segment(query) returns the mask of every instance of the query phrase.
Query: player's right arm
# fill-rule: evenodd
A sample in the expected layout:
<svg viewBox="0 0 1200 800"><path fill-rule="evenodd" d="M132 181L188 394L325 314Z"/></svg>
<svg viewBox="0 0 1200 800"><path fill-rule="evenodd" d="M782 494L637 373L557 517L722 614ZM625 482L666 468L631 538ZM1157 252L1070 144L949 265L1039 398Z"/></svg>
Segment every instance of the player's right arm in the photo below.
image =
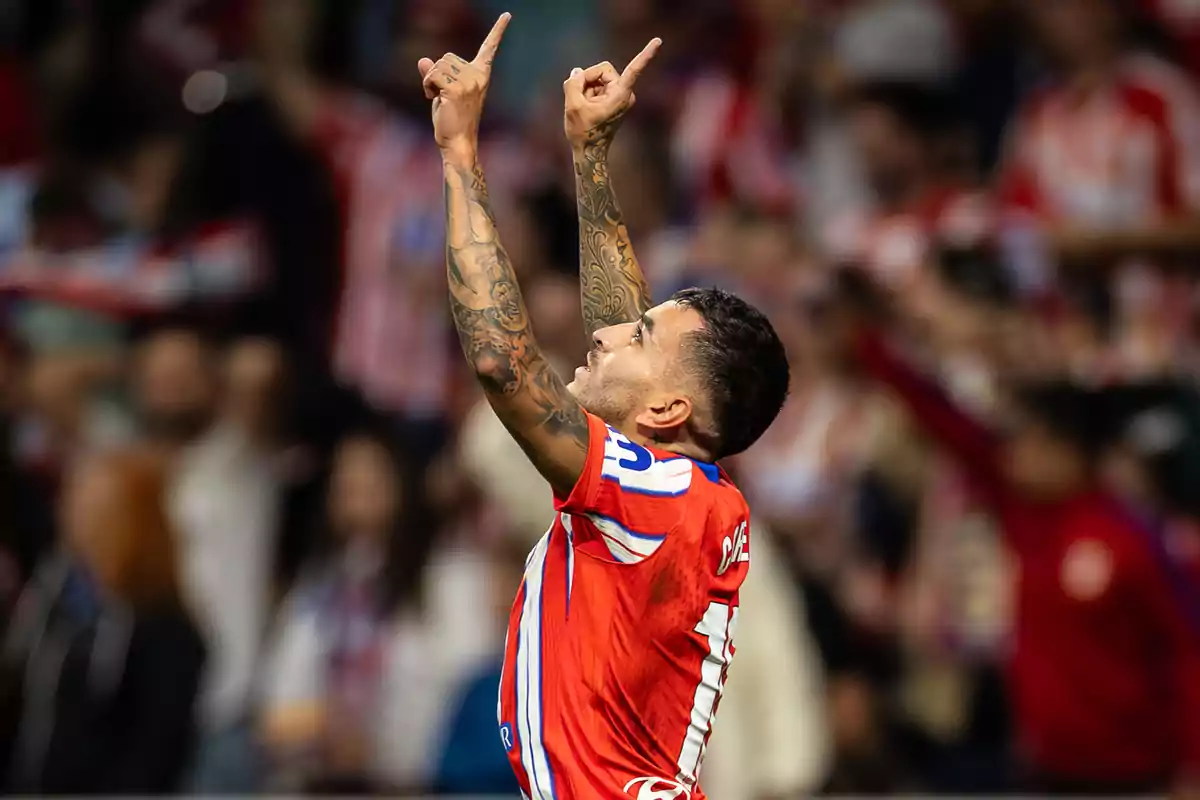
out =
<svg viewBox="0 0 1200 800"><path fill-rule="evenodd" d="M619 74L608 61L586 69L574 69L564 85L565 103L564 126L573 154L580 236L580 282L585 331L589 337L600 328L636 320L652 306L648 285L636 256L619 206L609 178L608 155L613 139L622 120L636 100L632 87L661 44L657 37Z"/></svg>

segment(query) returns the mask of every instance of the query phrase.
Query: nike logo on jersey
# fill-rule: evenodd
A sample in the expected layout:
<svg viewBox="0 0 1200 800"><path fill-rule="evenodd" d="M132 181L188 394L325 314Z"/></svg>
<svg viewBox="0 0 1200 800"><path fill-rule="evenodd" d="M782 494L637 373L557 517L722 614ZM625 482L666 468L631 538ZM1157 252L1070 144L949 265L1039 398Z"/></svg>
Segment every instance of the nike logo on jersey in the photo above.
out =
<svg viewBox="0 0 1200 800"><path fill-rule="evenodd" d="M643 777L629 781L622 790L628 794L632 788L640 786L635 800L676 800L681 797L690 797L690 791L680 783L659 778Z"/></svg>
<svg viewBox="0 0 1200 800"><path fill-rule="evenodd" d="M716 574L720 576L725 574L734 563L748 563L750 559L748 537L748 525L747 521L742 521L731 536L724 537L722 545L722 559Z"/></svg>

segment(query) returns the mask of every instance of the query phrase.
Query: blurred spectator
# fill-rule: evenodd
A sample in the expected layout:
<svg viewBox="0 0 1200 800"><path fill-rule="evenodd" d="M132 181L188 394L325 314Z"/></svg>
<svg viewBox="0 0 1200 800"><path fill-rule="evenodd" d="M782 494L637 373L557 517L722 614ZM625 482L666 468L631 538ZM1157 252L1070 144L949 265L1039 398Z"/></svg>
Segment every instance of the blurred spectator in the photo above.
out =
<svg viewBox="0 0 1200 800"><path fill-rule="evenodd" d="M66 490L62 518L64 552L46 561L26 590L5 646L5 663L22 682L23 712L9 763L7 789L19 793L110 793L147 794L175 791L180 785L194 738L193 705L198 691L204 657L203 641L188 616L178 588L173 539L163 504L163 479L158 461L144 454L125 453L94 457L75 470Z"/></svg>
<svg viewBox="0 0 1200 800"><path fill-rule="evenodd" d="M973 191L965 176L956 171L953 159L953 138L962 132L950 95L920 84L883 81L858 86L848 101L849 128L871 196L867 204L835 220L824 236L825 252L837 262L861 265L877 280L901 292L906 302L920 302L909 296L929 285L929 269L934 241L947 237L973 243L989 233L992 222L987 201Z"/></svg>
<svg viewBox="0 0 1200 800"><path fill-rule="evenodd" d="M466 585L452 573L465 567L433 549L433 530L405 524L400 464L383 439L371 434L344 438L335 456L328 500L329 554L315 562L290 595L280 618L273 652L263 677L265 697L263 728L265 740L288 783L345 791L371 787L388 791L421 791L432 779L448 699L463 677L495 645L488 618L479 616L479 592L487 588L486 576L469 572Z"/></svg>
<svg viewBox="0 0 1200 800"><path fill-rule="evenodd" d="M501 678L503 654L501 647L483 669L470 674L457 690L440 757L434 788L438 793L450 795L471 794L509 795L519 791L506 751L496 729L496 697ZM519 538L497 542L493 550L493 573L490 577L494 590L486 610L490 612L498 643L502 640L510 616L514 588L522 582L529 546L525 540ZM553 513L551 503L529 504L543 512Z"/></svg>
<svg viewBox="0 0 1200 800"><path fill-rule="evenodd" d="M422 101L415 65L418 54L469 50L474 22L464 5L440 3L436 15L412 7L414 27L398 26L390 48L397 60L384 87L390 105L346 87L328 84L315 76L306 58L318 17L315 3L269 0L260 4L259 42L266 91L290 129L319 152L333 174L343 225L340 297L332 352L335 378L359 390L373 408L392 414L415 464L427 465L449 437L449 422L444 415L459 360L449 330L443 283L442 176L433 141L424 131L428 112ZM504 207L505 161L514 179L523 165L502 148L492 158L492 194L498 208Z"/></svg>
<svg viewBox="0 0 1200 800"><path fill-rule="evenodd" d="M791 362L796 365L790 397L775 424L739 462L744 489L767 526L787 544L791 555L799 558L807 574L829 577L842 567L848 546L850 502L854 478L865 461L873 401L838 349L837 336L829 321L833 308L830 284L817 272L798 279L790 296L779 295L775 318Z"/></svg>
<svg viewBox="0 0 1200 800"><path fill-rule="evenodd" d="M858 348L863 364L910 406L915 420L952 454L970 479L973 492L992 507L1019 561L1013 653L1009 671L1019 733L1018 748L1031 773L1028 786L1050 791L1135 792L1187 786L1200 754L1200 694L1193 676L1200 670L1200 638L1189 622L1159 557L1154 537L1097 484L1097 457L1109 435L1099 400L1064 383L1037 387L1021 393L1008 438L1000 440L957 408L935 384L919 376L875 333L861 336Z"/></svg>
<svg viewBox="0 0 1200 800"><path fill-rule="evenodd" d="M804 168L806 224L819 235L830 222L863 203L867 190L859 159L849 138L842 108L847 97L853 94L859 85L887 81L933 87L945 82L956 64L957 46L945 3L922 0L851 0L847 2L810 2L816 22L810 47L816 54L809 79L811 93Z"/></svg>
<svg viewBox="0 0 1200 800"><path fill-rule="evenodd" d="M796 197L784 170L788 161L782 136L782 122L757 73L761 65L753 56L760 39L744 9L719 7L721 12L709 14L698 34L709 58L694 65L681 88L671 131L671 158L684 194L695 211L704 211L708 206L730 203L748 206L764 212L791 212Z"/></svg>
<svg viewBox="0 0 1200 800"><path fill-rule="evenodd" d="M1056 66L1055 81L1026 101L1014 129L1003 177L1003 192L1008 203L1034 214L1045 224L1052 245L1059 258L1093 263L1136 256L1159 257L1200 251L1200 98L1186 74L1161 59L1133 49L1116 0L1062 0L1051 3L1027 3L1033 25Z"/></svg>
<svg viewBox="0 0 1200 800"><path fill-rule="evenodd" d="M179 568L185 590L202 623L210 654L202 695L203 733L191 782L196 792L252 791L259 783L251 693L270 610L280 497L275 424L282 367L280 351L269 341L243 340L229 349L220 381L216 353L197 333L177 329L158 332L142 345L135 378L136 400L149 440L169 456L172 471L168 507L179 536Z"/></svg>
<svg viewBox="0 0 1200 800"><path fill-rule="evenodd" d="M0 526L0 621L7 624L20 591L40 560L54 545L54 526L49 487L37 479L18 458L14 440L15 428L22 392L21 384L26 367L26 358L13 343L0 341L0 519L5 520Z"/></svg>

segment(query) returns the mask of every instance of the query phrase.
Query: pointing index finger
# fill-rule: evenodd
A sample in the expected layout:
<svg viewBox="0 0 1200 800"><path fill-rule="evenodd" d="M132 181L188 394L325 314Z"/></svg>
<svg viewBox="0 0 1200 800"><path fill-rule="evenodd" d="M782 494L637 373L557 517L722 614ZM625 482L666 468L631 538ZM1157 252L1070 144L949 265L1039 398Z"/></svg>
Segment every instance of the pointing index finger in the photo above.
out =
<svg viewBox="0 0 1200 800"><path fill-rule="evenodd" d="M627 66L621 76L621 82L627 86L632 86L656 54L662 43L660 38L654 37L643 49Z"/></svg>
<svg viewBox="0 0 1200 800"><path fill-rule="evenodd" d="M498 19L482 44L473 62L475 65L490 68L506 28L511 18L511 14L505 11Z"/></svg>

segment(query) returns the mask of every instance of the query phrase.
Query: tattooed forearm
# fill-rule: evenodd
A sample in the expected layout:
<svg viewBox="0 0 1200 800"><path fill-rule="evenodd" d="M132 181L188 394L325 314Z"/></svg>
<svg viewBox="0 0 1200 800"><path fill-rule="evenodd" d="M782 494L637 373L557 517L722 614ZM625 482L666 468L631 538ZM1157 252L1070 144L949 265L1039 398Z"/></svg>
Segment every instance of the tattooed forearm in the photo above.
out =
<svg viewBox="0 0 1200 800"><path fill-rule="evenodd" d="M648 286L632 246L629 235L609 179L608 152L619 118L589 133L588 142L577 150L574 158L580 241L580 270L581 292L585 329L589 337L596 329L637 319L651 306Z"/></svg>
<svg viewBox="0 0 1200 800"><path fill-rule="evenodd" d="M447 245L447 271L452 312L464 354L480 380L496 412L538 468L555 487L569 493L582 469L589 432L584 412L547 361L536 343L514 269L500 242L481 168L445 165Z"/></svg>

